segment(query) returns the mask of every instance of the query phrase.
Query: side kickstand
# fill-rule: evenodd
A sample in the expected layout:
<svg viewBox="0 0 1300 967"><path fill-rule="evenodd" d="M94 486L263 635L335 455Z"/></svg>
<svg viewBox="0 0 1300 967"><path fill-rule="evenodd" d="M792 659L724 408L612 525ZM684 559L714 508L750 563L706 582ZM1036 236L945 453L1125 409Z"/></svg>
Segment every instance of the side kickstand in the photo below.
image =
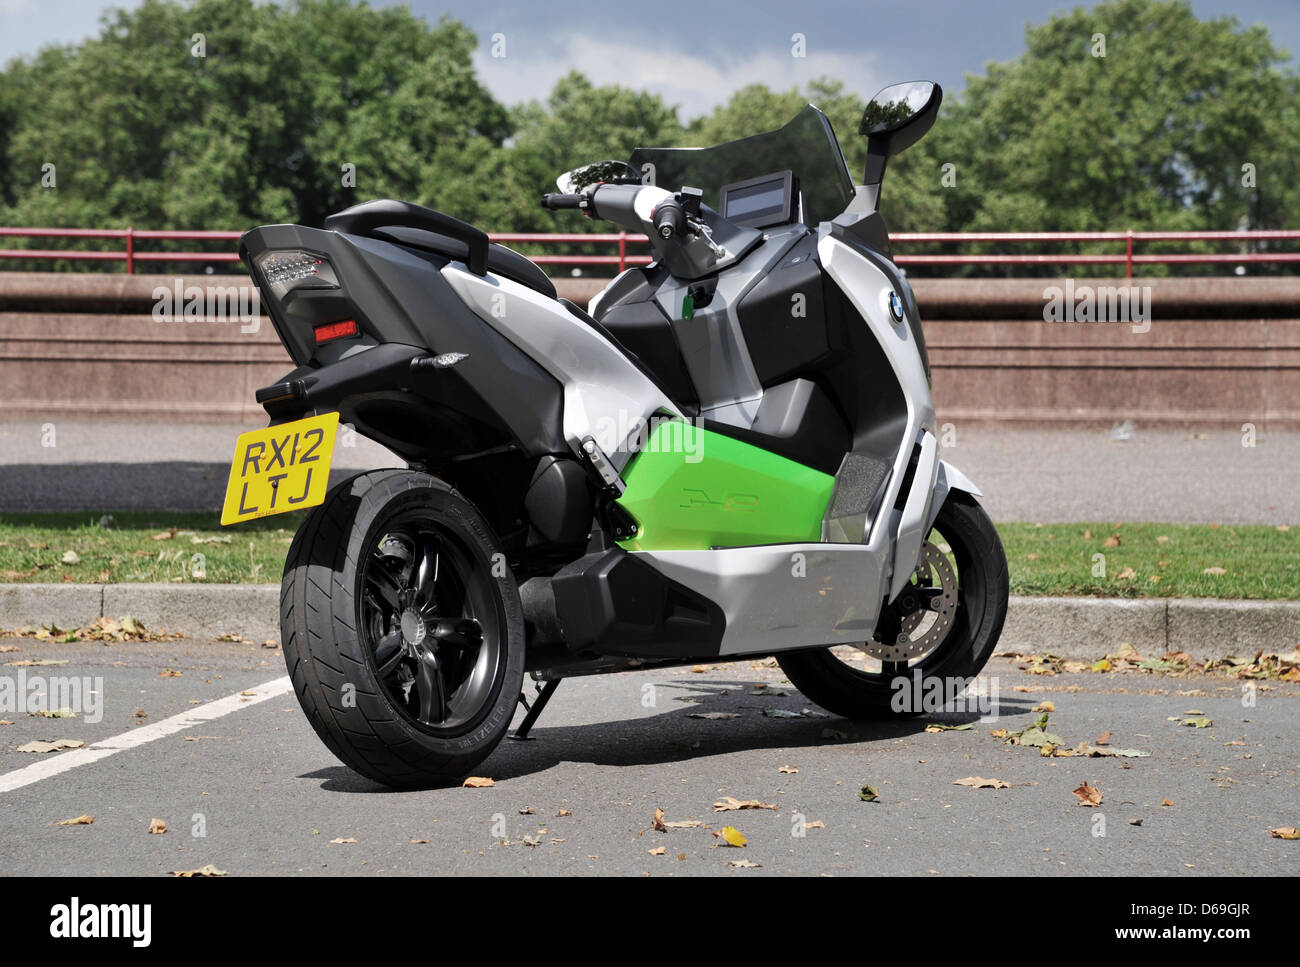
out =
<svg viewBox="0 0 1300 967"><path fill-rule="evenodd" d="M514 732L509 733L509 737L516 740L528 740L530 731L551 698L562 679L558 678L545 681L541 687L531 707L524 693L520 693L519 702L526 710L526 715Z"/></svg>

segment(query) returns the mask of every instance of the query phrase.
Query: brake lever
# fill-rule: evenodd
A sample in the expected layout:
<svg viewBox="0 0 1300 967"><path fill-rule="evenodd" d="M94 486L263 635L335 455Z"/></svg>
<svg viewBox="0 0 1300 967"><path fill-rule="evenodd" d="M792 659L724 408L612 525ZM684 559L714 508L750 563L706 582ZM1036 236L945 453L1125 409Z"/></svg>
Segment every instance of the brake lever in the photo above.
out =
<svg viewBox="0 0 1300 967"><path fill-rule="evenodd" d="M687 216L686 223L692 233L702 238L717 259L721 260L727 256L727 251L715 242L708 226L700 219Z"/></svg>

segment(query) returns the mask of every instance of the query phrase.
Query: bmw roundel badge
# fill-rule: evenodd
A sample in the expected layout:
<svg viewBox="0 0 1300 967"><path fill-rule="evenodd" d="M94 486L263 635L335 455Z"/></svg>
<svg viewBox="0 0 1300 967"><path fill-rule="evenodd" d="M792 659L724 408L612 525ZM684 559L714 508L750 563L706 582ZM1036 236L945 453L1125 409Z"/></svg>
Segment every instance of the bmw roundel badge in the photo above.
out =
<svg viewBox="0 0 1300 967"><path fill-rule="evenodd" d="M895 290L889 293L889 305L891 313L895 321L902 323L904 316L903 305L901 299Z"/></svg>

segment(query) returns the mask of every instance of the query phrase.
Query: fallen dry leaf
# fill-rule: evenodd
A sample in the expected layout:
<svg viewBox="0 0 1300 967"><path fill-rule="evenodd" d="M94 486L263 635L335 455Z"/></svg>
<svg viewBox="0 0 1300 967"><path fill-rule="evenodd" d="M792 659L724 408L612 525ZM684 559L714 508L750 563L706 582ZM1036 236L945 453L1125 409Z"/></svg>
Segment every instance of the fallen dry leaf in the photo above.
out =
<svg viewBox="0 0 1300 967"><path fill-rule="evenodd" d="M152 835L159 835L167 832L167 825L165 821L157 818L151 818L148 829L148 833Z"/></svg>
<svg viewBox="0 0 1300 967"><path fill-rule="evenodd" d="M649 855L660 856L666 854L666 847L660 846L648 850Z"/></svg>
<svg viewBox="0 0 1300 967"><path fill-rule="evenodd" d="M1287 840L1300 840L1300 830L1294 827L1282 827L1270 830L1270 836L1276 838Z"/></svg>
<svg viewBox="0 0 1300 967"><path fill-rule="evenodd" d="M356 838L352 837L347 838L336 838L329 841L329 843L334 845L345 844L352 844L357 842Z"/></svg>
<svg viewBox="0 0 1300 967"><path fill-rule="evenodd" d="M778 806L774 804L764 803L758 800L739 800L733 797L727 796L713 804L714 811L718 812L751 809L778 810Z"/></svg>
<svg viewBox="0 0 1300 967"><path fill-rule="evenodd" d="M165 669L160 671L158 677L163 678L183 677L183 672L175 669Z"/></svg>
<svg viewBox="0 0 1300 967"><path fill-rule="evenodd" d="M721 720L732 719L740 717L739 713L719 712L706 712L702 713L689 713L688 717L693 719L716 720Z"/></svg>
<svg viewBox="0 0 1300 967"><path fill-rule="evenodd" d="M1167 798L1162 800L1161 807L1170 807L1174 806L1174 802Z"/></svg>
<svg viewBox="0 0 1300 967"><path fill-rule="evenodd" d="M692 673L700 674L707 673L708 669L706 665L694 665L691 669Z"/></svg>
<svg viewBox="0 0 1300 967"><path fill-rule="evenodd" d="M741 848L745 847L747 843L747 838L738 830L734 827L729 825L723 827L719 830L714 832L715 838L721 838L727 846Z"/></svg>
<svg viewBox="0 0 1300 967"><path fill-rule="evenodd" d="M84 746L84 742L79 740L63 739L58 739L50 742L34 740L17 747L16 751L20 752L42 754L55 751L80 748Z"/></svg>
<svg viewBox="0 0 1300 967"><path fill-rule="evenodd" d="M666 829L675 829L698 828L703 825L702 821L696 820L688 820L686 821L666 822L663 824Z"/></svg>
<svg viewBox="0 0 1300 967"><path fill-rule="evenodd" d="M653 814L652 823L652 827L657 831L665 831L664 818L665 814L662 808L656 807Z"/></svg>
<svg viewBox="0 0 1300 967"><path fill-rule="evenodd" d="M824 822L819 820L820 821L804 822L804 829L825 828Z"/></svg>
<svg viewBox="0 0 1300 967"><path fill-rule="evenodd" d="M1213 566L1204 569L1202 573L1207 575L1216 576L1220 576L1227 573L1226 569L1218 566Z"/></svg>
<svg viewBox="0 0 1300 967"><path fill-rule="evenodd" d="M227 871L218 869L213 864L207 864L203 868L181 871L169 871L173 876L185 878L198 877L223 877L228 875Z"/></svg>
<svg viewBox="0 0 1300 967"><path fill-rule="evenodd" d="M752 861L747 859L729 860L726 865L729 867L738 868L761 868L761 864Z"/></svg>
<svg viewBox="0 0 1300 967"><path fill-rule="evenodd" d="M976 776L972 776L957 780L952 784L967 786L973 788L991 788L996 789L1011 788L1010 784L1002 780Z"/></svg>
<svg viewBox="0 0 1300 967"><path fill-rule="evenodd" d="M1080 800L1078 805L1090 807L1095 807L1100 805L1102 801L1102 795L1098 789L1084 782L1080 787L1072 791Z"/></svg>
<svg viewBox="0 0 1300 967"><path fill-rule="evenodd" d="M426 839L411 839L410 843L414 845L423 844L428 844L430 841Z"/></svg>
<svg viewBox="0 0 1300 967"><path fill-rule="evenodd" d="M532 807L523 807L518 810L520 815L536 815L536 810Z"/></svg>
<svg viewBox="0 0 1300 967"><path fill-rule="evenodd" d="M462 784L462 788L485 788L495 786L494 780L490 779L492 778L472 776L465 779Z"/></svg>
<svg viewBox="0 0 1300 967"><path fill-rule="evenodd" d="M1108 744L1112 734L1110 731L1104 732L1094 740L1094 745L1103 746Z"/></svg>
<svg viewBox="0 0 1300 967"><path fill-rule="evenodd" d="M556 818L564 817L572 815L572 811L567 809L559 809L556 814Z"/></svg>
<svg viewBox="0 0 1300 967"><path fill-rule="evenodd" d="M781 765L778 770L779 774L796 774L800 771L796 767L789 765Z"/></svg>
<svg viewBox="0 0 1300 967"><path fill-rule="evenodd" d="M75 818L59 821L54 825L62 826L85 825L89 825L94 822L94 818L86 813Z"/></svg>

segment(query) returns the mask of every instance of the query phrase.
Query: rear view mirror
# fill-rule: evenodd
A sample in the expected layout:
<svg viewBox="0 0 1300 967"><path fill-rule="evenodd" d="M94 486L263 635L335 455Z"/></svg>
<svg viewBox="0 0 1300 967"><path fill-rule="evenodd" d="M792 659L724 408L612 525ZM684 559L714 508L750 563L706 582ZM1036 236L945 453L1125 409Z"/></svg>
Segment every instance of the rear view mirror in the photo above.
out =
<svg viewBox="0 0 1300 967"><path fill-rule="evenodd" d="M582 166L560 175L555 181L560 192L567 194L577 193L599 183L614 184L640 184L642 180L640 172L625 162L616 160L607 160Z"/></svg>
<svg viewBox="0 0 1300 967"><path fill-rule="evenodd" d="M875 95L866 107L859 128L859 134L866 136L894 133L906 126L912 119L923 112L932 100L936 100L941 94L938 84L927 81L916 81L892 85L883 89Z"/></svg>
<svg viewBox="0 0 1300 967"><path fill-rule="evenodd" d="M879 91L866 106L859 127L859 133L868 138L868 157L864 185L880 184L887 159L917 142L933 126L942 98L942 90L939 84L929 81L914 81L892 85Z"/></svg>

